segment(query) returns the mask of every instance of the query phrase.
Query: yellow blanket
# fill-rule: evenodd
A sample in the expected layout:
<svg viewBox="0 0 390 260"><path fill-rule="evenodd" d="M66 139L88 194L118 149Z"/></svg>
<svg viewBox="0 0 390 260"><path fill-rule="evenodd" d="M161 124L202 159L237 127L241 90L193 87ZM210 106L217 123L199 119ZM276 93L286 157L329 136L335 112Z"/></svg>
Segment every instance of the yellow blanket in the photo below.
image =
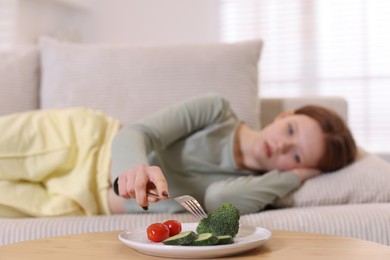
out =
<svg viewBox="0 0 390 260"><path fill-rule="evenodd" d="M68 109L40 110L0 117L0 217L11 217L34 216L39 217L52 216L109 214L109 210L107 197L110 184L110 158L111 142L119 127L119 122L115 119L96 111L83 108L72 108Z"/></svg>

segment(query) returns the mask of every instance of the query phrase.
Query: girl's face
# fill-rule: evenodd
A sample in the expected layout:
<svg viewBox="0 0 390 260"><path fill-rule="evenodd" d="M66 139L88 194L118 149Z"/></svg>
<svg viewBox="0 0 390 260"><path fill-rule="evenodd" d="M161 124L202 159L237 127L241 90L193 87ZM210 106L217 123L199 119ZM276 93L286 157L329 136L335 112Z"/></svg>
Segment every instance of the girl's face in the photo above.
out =
<svg viewBox="0 0 390 260"><path fill-rule="evenodd" d="M305 115L296 115L291 113L287 113L275 119L275 121L257 133L256 137L252 145L252 150L253 160L255 168L263 170L271 170L275 169L282 170L288 170L296 168L316 168L320 159L323 155L324 151L324 136L319 124L313 119Z"/></svg>

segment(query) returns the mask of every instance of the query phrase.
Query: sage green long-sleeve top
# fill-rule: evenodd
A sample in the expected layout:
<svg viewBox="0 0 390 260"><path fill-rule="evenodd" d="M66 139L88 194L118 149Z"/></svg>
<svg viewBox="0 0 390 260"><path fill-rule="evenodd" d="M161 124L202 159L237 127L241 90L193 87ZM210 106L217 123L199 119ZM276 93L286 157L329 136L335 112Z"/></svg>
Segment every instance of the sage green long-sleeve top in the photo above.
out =
<svg viewBox="0 0 390 260"><path fill-rule="evenodd" d="M112 168L113 180L126 170L134 167L142 163L159 166L167 179L170 196L176 196L186 194L194 196L209 211L215 209L224 202L230 202L238 208L241 214L253 213L260 211L267 205L272 203L275 199L283 197L295 189L300 185L300 181L296 175L290 172L280 172L276 170L261 174L244 170L238 168L234 159L233 152L234 134L241 122L234 113L226 100L215 94L210 94L204 96L193 98L167 108L137 123L124 127L114 139L112 151ZM165 200L157 203L150 203L149 212L168 212L172 213L185 211L175 200ZM144 212L134 199L125 201L126 212Z"/></svg>

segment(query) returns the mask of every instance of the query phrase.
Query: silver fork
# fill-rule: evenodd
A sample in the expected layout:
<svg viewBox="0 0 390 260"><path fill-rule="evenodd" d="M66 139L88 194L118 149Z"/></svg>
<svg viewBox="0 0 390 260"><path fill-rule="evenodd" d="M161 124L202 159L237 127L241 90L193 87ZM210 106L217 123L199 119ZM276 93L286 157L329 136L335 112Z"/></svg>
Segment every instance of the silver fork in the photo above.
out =
<svg viewBox="0 0 390 260"><path fill-rule="evenodd" d="M173 199L180 204L190 213L198 219L202 219L207 217L207 215L202 207L198 201L193 197L189 195L181 195L183 196L171 197L166 198L169 199ZM148 192L147 191L147 195L154 198L159 199L160 199L158 195Z"/></svg>
<svg viewBox="0 0 390 260"><path fill-rule="evenodd" d="M196 199L189 195L182 195L184 196L173 197L169 197L166 199L173 199L180 204L190 213L194 216L199 219L202 219L207 217L207 215L202 207ZM118 182L118 178L114 181L113 185L113 189L115 194L119 196ZM160 199L158 195L153 193L147 192L147 195L154 198L159 199Z"/></svg>

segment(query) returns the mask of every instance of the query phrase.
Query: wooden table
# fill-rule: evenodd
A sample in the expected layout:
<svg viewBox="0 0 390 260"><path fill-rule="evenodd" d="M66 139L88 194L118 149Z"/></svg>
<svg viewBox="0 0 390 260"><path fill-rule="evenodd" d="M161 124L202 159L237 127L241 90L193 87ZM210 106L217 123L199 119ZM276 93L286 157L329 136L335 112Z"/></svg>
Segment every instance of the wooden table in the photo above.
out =
<svg viewBox="0 0 390 260"><path fill-rule="evenodd" d="M278 231L272 231L272 238L265 244L254 250L244 254L216 259L280 259L287 260L324 259L338 260L336 259L371 260L379 259L382 260L390 259L390 247L376 243L367 241L349 238L318 234L298 232ZM0 259L45 260L43 259L69 260L90 259L94 260L107 259L123 260L136 259L168 259L145 255L138 252L120 242L117 237L119 232L103 232L99 233L91 233L35 240L12 244L0 247Z"/></svg>

